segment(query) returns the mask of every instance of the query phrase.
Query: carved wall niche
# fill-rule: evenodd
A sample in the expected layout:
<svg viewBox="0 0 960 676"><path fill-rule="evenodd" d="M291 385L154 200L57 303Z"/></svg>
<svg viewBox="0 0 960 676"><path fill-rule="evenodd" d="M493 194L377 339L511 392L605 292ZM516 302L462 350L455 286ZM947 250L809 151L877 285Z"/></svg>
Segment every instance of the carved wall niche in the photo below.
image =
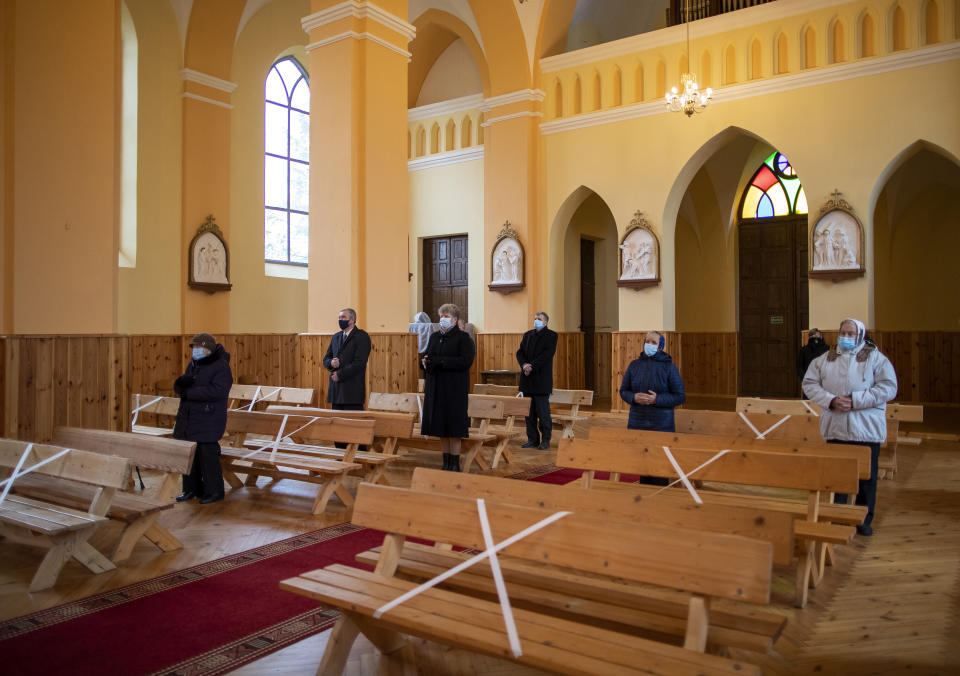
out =
<svg viewBox="0 0 960 676"><path fill-rule="evenodd" d="M809 256L809 277L816 279L831 279L835 281L861 276L865 274L863 259L864 253L864 230L849 204L841 198L841 193L836 190L832 193L832 198L821 207L816 223L810 233Z"/></svg>
<svg viewBox="0 0 960 676"><path fill-rule="evenodd" d="M209 214L204 223L198 227L197 231L188 248L188 286L211 293L218 291L229 291L232 287L229 278L229 252L222 233L213 216Z"/></svg>
<svg viewBox="0 0 960 676"><path fill-rule="evenodd" d="M619 272L617 286L638 289L660 284L660 245L658 237L640 211L636 211L632 220L619 245Z"/></svg>
<svg viewBox="0 0 960 676"><path fill-rule="evenodd" d="M489 290L507 294L521 290L525 287L524 268L524 250L516 232L508 220L499 233L491 253L491 282L488 286Z"/></svg>

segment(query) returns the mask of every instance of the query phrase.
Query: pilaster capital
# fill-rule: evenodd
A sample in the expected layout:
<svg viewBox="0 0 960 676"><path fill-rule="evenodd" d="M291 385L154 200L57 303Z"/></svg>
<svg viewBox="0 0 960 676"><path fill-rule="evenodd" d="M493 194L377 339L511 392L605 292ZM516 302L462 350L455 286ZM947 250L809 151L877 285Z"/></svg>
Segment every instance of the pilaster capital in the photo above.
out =
<svg viewBox="0 0 960 676"><path fill-rule="evenodd" d="M309 34L311 30L321 27L345 18L367 19L372 20L401 35L408 41L412 40L417 32L415 26L397 16L366 0L346 0L323 10L301 18L302 29Z"/></svg>

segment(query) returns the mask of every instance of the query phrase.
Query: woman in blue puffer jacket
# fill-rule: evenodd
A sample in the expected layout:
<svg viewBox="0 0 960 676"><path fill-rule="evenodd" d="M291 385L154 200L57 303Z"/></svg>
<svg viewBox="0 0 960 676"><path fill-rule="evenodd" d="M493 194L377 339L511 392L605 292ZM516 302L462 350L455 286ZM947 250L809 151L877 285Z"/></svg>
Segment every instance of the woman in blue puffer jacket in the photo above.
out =
<svg viewBox="0 0 960 676"><path fill-rule="evenodd" d="M678 370L667 353L663 351L664 337L656 331L649 331L645 337L644 352L640 357L631 362L624 376L620 389L621 398L630 405L628 428L632 429L671 432L675 432L674 407L685 403L685 392L683 383Z"/></svg>
<svg viewBox="0 0 960 676"><path fill-rule="evenodd" d="M685 389L678 370L671 358L663 349L665 341L662 335L654 330L646 334L643 354L629 364L620 387L621 398L630 405L628 429L675 432L674 407L685 402ZM640 482L657 485L668 485L666 478L642 476Z"/></svg>

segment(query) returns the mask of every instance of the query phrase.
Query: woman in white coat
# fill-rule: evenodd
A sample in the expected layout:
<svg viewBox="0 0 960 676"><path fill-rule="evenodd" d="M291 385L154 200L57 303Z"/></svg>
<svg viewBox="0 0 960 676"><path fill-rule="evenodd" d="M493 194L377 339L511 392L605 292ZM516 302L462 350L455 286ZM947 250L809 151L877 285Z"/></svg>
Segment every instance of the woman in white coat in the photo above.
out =
<svg viewBox="0 0 960 676"><path fill-rule="evenodd" d="M867 506L868 510L864 523L856 529L863 535L871 535L876 497L879 451L880 446L886 439L886 403L896 396L898 384L895 372L888 358L881 353L871 341L866 340L866 331L863 323L855 319L844 319L840 327L838 345L814 360L808 368L803 380L803 392L822 409L820 425L822 437L829 442L865 445L871 447L871 472L869 480L861 480L856 502ZM845 503L847 495L837 493L836 502Z"/></svg>

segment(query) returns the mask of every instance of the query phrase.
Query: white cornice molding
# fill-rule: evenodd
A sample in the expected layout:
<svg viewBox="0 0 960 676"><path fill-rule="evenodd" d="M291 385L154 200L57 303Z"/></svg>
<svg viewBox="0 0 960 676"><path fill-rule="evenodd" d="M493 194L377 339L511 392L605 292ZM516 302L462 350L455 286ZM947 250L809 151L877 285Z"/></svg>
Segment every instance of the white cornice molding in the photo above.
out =
<svg viewBox="0 0 960 676"><path fill-rule="evenodd" d="M407 58L408 62L411 58L411 53L377 36L367 32L361 33L354 31L347 31L306 45L305 50L309 52L320 47L341 41L345 39L369 40Z"/></svg>
<svg viewBox="0 0 960 676"><path fill-rule="evenodd" d="M483 98L482 94L475 94L408 109L408 121L415 121L448 115L461 112L468 110L480 108L483 102Z"/></svg>
<svg viewBox="0 0 960 676"><path fill-rule="evenodd" d="M481 123L481 127L488 127L496 123L512 119L523 117L534 117L538 118L543 117L543 113L536 111L522 111L492 118Z"/></svg>
<svg viewBox="0 0 960 676"><path fill-rule="evenodd" d="M469 148L441 153L424 157L416 158L408 161L408 171L419 171L425 169L457 164L476 160L483 159L484 155L484 146L477 146Z"/></svg>
<svg viewBox="0 0 960 676"><path fill-rule="evenodd" d="M236 89L238 85L232 82L194 70L187 68L183 68L180 72L181 80L197 83L227 93L231 93Z"/></svg>
<svg viewBox="0 0 960 676"><path fill-rule="evenodd" d="M690 22L690 40L778 20L799 14L807 14L826 7L848 4L850 0L779 0ZM686 35L685 23L546 58L540 60L541 72L548 73L591 64L599 61L640 52L685 41Z"/></svg>
<svg viewBox="0 0 960 676"><path fill-rule="evenodd" d="M482 111L486 112L496 107L519 102L526 102L530 101L541 102L545 99L545 92L538 89L523 89L516 91L484 99L480 107Z"/></svg>
<svg viewBox="0 0 960 676"><path fill-rule="evenodd" d="M230 110L234 109L232 104L231 104L216 100L189 92L182 93L182 98L186 98L210 104Z"/></svg>
<svg viewBox="0 0 960 676"><path fill-rule="evenodd" d="M416 33L415 26L395 15L366 0L347 0L319 12L314 13L301 19L302 29L307 33L314 29L347 17L361 18L369 18L405 37L409 41L413 39Z"/></svg>
<svg viewBox="0 0 960 676"><path fill-rule="evenodd" d="M851 63L834 65L811 71L790 75L780 76L715 90L711 105L739 99L768 95L786 91L943 62L960 58L960 41ZM662 98L653 101L546 122L540 125L541 134L546 135L653 115L669 113ZM704 114L710 115L709 107Z"/></svg>

